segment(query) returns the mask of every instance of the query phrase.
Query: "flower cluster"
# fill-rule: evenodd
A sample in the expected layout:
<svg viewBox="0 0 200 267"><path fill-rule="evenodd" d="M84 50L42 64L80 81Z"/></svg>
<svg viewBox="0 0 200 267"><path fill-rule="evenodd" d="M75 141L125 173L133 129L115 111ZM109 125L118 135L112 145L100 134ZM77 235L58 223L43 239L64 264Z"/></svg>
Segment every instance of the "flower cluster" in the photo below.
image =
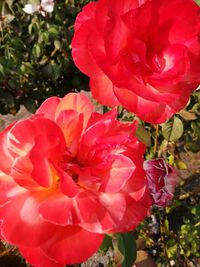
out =
<svg viewBox="0 0 200 267"><path fill-rule="evenodd" d="M69 93L64 98L52 97L44 102L35 114L26 119L15 122L0 133L0 204L1 238L17 246L22 254L34 267L58 267L83 262L99 249L105 234L109 234L132 231L147 216L152 205L163 206L167 205L173 196L177 174L174 168L170 166L162 159L144 160L145 145L135 137L135 133L137 126L136 122L127 123L117 120L117 110L113 109L104 114L96 113L88 97L83 94ZM112 107L121 105L144 121L156 124L165 121L185 106L192 91L196 89L200 81L200 7L192 0L155 0L99 0L87 4L77 17L75 25L75 33L72 43L72 55L77 66L90 77L90 85L93 96L101 103ZM30 15L38 11L44 16L54 8L54 0L42 0L40 5L27 4L23 10Z"/></svg>
<svg viewBox="0 0 200 267"><path fill-rule="evenodd" d="M18 246L21 253L32 265L39 267L59 267L69 264L82 262L92 255L99 247L103 239L105 233L127 232L133 229L145 218L152 203L150 197L143 167L143 155L145 147L134 135L136 127L136 123L122 123L116 119L117 112L114 110L104 114L100 114L93 111L93 106L87 97L82 94L70 93L63 98L53 97L46 100L35 114L29 118L16 122L4 130L0 135L0 207L1 235L4 240Z"/></svg>
<svg viewBox="0 0 200 267"><path fill-rule="evenodd" d="M72 53L74 61L81 71L90 76L90 85L93 95L101 104L111 106L121 105L135 114L144 121L156 124L164 122L174 114L182 109L187 103L191 92L198 87L200 80L200 43L199 39L200 29L200 7L196 4L194 0L157 0L100 0L87 4L78 16L75 25L75 34L72 43Z"/></svg>
<svg viewBox="0 0 200 267"><path fill-rule="evenodd" d="M26 4L24 8L23 9L24 12L28 14L32 14L36 12L42 13L40 14L44 17L48 16L47 15L47 13L52 13L54 8L54 0L41 0L41 3L39 5L35 4Z"/></svg>

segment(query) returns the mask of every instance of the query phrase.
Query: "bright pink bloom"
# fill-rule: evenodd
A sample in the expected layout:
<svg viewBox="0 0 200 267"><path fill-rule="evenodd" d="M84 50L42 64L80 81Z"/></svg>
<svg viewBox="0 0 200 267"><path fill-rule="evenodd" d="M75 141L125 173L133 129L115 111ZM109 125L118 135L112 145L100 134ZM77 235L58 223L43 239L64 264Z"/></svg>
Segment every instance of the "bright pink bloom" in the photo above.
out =
<svg viewBox="0 0 200 267"><path fill-rule="evenodd" d="M152 160L146 160L143 165L146 172L150 193L152 196L154 204L158 206L166 206L173 197L173 195L177 180L177 174L176 169L166 163L164 159L156 159Z"/></svg>
<svg viewBox="0 0 200 267"><path fill-rule="evenodd" d="M143 154L146 147L134 137L136 123L128 123L124 124L116 119L118 113L114 110L102 115L93 111L93 106L87 97L82 94L70 93L62 99L55 97L50 98L44 102L35 115L27 119L21 120L8 127L0 135L0 207L1 235L6 241L18 246L21 252L31 265L38 267L61 267L67 264L79 263L84 261L94 253L99 248L105 233L112 233L132 230L143 220L146 215L151 202L147 187L147 183L143 167Z"/></svg>
<svg viewBox="0 0 200 267"><path fill-rule="evenodd" d="M77 17L75 25L75 34L72 43L72 54L74 60L79 69L90 77L90 85L93 96L102 104L110 106L121 105L145 121L152 123L162 123L184 107L188 102L190 93L197 88L200 81L200 43L199 39L200 31L200 7L192 0L100 0L96 2L89 3Z"/></svg>

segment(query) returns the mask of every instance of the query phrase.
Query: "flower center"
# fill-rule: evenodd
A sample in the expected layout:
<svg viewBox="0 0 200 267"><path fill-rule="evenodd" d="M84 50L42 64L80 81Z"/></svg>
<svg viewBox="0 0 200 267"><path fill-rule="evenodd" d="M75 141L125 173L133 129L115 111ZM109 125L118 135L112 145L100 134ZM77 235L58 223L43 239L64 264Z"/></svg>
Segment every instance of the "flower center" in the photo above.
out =
<svg viewBox="0 0 200 267"><path fill-rule="evenodd" d="M61 168L71 176L75 183L78 183L78 178L84 166L83 165L83 164L78 161L76 157L74 158L71 157L71 153L68 151L66 151L63 158L61 162Z"/></svg>

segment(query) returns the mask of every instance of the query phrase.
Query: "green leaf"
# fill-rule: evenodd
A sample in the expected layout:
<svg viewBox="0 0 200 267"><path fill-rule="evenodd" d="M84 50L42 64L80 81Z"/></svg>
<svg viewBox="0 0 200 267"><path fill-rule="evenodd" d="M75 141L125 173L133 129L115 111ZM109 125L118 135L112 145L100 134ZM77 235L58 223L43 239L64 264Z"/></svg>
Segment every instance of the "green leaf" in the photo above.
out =
<svg viewBox="0 0 200 267"><path fill-rule="evenodd" d="M4 68L2 64L0 64L0 72L3 76L4 74Z"/></svg>
<svg viewBox="0 0 200 267"><path fill-rule="evenodd" d="M167 250L169 257L173 258L176 254L177 252L177 247L178 249L177 244L173 244L175 245L169 247Z"/></svg>
<svg viewBox="0 0 200 267"><path fill-rule="evenodd" d="M35 113L35 112L37 108L36 104L34 100L30 98L28 98L24 100L24 105L29 112L34 113Z"/></svg>
<svg viewBox="0 0 200 267"><path fill-rule="evenodd" d="M28 3L34 5L39 5L40 3L40 1L38 0L29 0Z"/></svg>
<svg viewBox="0 0 200 267"><path fill-rule="evenodd" d="M134 234L133 230L132 232L124 233L117 234L115 235L117 239L117 244L118 248L122 255L123 255L124 259L122 263L122 267L132 267L136 259L136 243L134 235Z"/></svg>
<svg viewBox="0 0 200 267"><path fill-rule="evenodd" d="M44 42L46 45L49 41L49 34L47 32L43 32L39 34L38 42L40 43Z"/></svg>
<svg viewBox="0 0 200 267"><path fill-rule="evenodd" d="M197 216L200 216L200 205L197 205L191 209L191 213Z"/></svg>
<svg viewBox="0 0 200 267"><path fill-rule="evenodd" d="M197 103L200 102L200 90L195 91L192 95L194 96L194 97ZM200 0L199 1L200 3Z"/></svg>
<svg viewBox="0 0 200 267"><path fill-rule="evenodd" d="M196 153L200 151L200 140L199 139L195 141L188 141L185 145L186 149L192 151L194 153Z"/></svg>
<svg viewBox="0 0 200 267"><path fill-rule="evenodd" d="M61 47L61 42L58 40L54 40L54 45L56 49L57 47L58 51Z"/></svg>
<svg viewBox="0 0 200 267"><path fill-rule="evenodd" d="M6 17L6 23L8 23L12 22L15 18L13 15L9 14L7 14Z"/></svg>
<svg viewBox="0 0 200 267"><path fill-rule="evenodd" d="M151 138L148 132L142 125L138 124L136 132L136 135L138 138L139 139L145 144L148 146L151 146Z"/></svg>
<svg viewBox="0 0 200 267"><path fill-rule="evenodd" d="M100 250L105 251L103 252L107 252L110 247L112 247L112 236L106 235L105 235L104 239L101 245Z"/></svg>
<svg viewBox="0 0 200 267"><path fill-rule="evenodd" d="M15 89L19 86L18 82L14 79L9 79L8 84L10 88Z"/></svg>
<svg viewBox="0 0 200 267"><path fill-rule="evenodd" d="M14 105L15 104L14 99L11 93L7 91L0 91L0 102L5 105L9 107L13 107Z"/></svg>
<svg viewBox="0 0 200 267"><path fill-rule="evenodd" d="M11 7L14 1L15 0L6 0L7 5L10 7Z"/></svg>
<svg viewBox="0 0 200 267"><path fill-rule="evenodd" d="M34 68L30 62L23 62L20 68L21 71L27 74L32 74L33 75L35 70L34 69Z"/></svg>
<svg viewBox="0 0 200 267"><path fill-rule="evenodd" d="M33 56L37 58L39 58L41 54L41 49L39 45L37 44L35 44L32 50Z"/></svg>
<svg viewBox="0 0 200 267"><path fill-rule="evenodd" d="M17 255L8 254L8 256L6 253L5 255L1 255L0 260L0 266L4 267L2 266L17 267L24 267L28 266L26 264L22 262L22 258Z"/></svg>
<svg viewBox="0 0 200 267"><path fill-rule="evenodd" d="M200 139L200 121L195 121L191 123L191 127L193 130L196 136L198 136Z"/></svg>
<svg viewBox="0 0 200 267"><path fill-rule="evenodd" d="M200 7L200 0L195 0L195 1Z"/></svg>
<svg viewBox="0 0 200 267"><path fill-rule="evenodd" d="M48 78L51 78L53 80L57 80L60 74L60 66L58 65L53 61L50 62L50 63L43 68L44 75Z"/></svg>
<svg viewBox="0 0 200 267"><path fill-rule="evenodd" d="M187 165L182 161L183 160L177 159L175 162L176 169L177 168L181 170L186 170L187 169Z"/></svg>
<svg viewBox="0 0 200 267"><path fill-rule="evenodd" d="M168 163L171 165L174 165L175 157L173 154L170 154L167 159L168 159Z"/></svg>
<svg viewBox="0 0 200 267"><path fill-rule="evenodd" d="M9 8L7 7L9 7L7 3L5 2L4 1L1 5L1 16L5 16L5 15L9 14Z"/></svg>
<svg viewBox="0 0 200 267"><path fill-rule="evenodd" d="M200 103L196 103L192 108L192 111L195 112L196 115L199 116L200 116Z"/></svg>
<svg viewBox="0 0 200 267"><path fill-rule="evenodd" d="M105 106L103 106L103 114L109 111L110 110L109 107Z"/></svg>
<svg viewBox="0 0 200 267"><path fill-rule="evenodd" d="M174 142L178 140L182 135L184 130L182 121L177 117L175 115L173 119L171 119L164 124L162 126L162 133L164 137L166 140Z"/></svg>
<svg viewBox="0 0 200 267"><path fill-rule="evenodd" d="M33 24L31 23L30 25L29 23L28 30L29 33L31 36L33 28Z"/></svg>
<svg viewBox="0 0 200 267"><path fill-rule="evenodd" d="M164 226L164 232L168 234L169 234L169 222L167 218L164 220L163 228Z"/></svg>
<svg viewBox="0 0 200 267"><path fill-rule="evenodd" d="M59 31L57 27L51 26L50 28L49 26L48 33L53 37L57 37L59 35Z"/></svg>

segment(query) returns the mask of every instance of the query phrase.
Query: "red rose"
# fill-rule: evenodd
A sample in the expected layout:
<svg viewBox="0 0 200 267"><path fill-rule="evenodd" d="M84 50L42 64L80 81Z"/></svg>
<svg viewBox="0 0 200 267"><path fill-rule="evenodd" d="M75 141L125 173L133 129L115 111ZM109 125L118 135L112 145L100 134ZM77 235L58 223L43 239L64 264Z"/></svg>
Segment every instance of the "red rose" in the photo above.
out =
<svg viewBox="0 0 200 267"><path fill-rule="evenodd" d="M188 102L190 93L198 86L200 79L200 43L199 39L200 31L200 7L192 0L128 0L124 1L120 0L100 0L96 2L89 3L77 17L75 25L75 34L72 43L72 52L73 58L77 66L86 74L90 77L90 85L94 98L104 105L112 106L121 105L145 121L152 123L162 123L184 107Z"/></svg>
<svg viewBox="0 0 200 267"><path fill-rule="evenodd" d="M143 165L146 172L150 193L151 194L154 201L154 204L158 206L166 206L168 203L173 197L174 190L176 185L177 178L177 174L176 169L175 169L171 166L167 164L166 163L164 159L156 159L152 160L146 160Z"/></svg>
<svg viewBox="0 0 200 267"><path fill-rule="evenodd" d="M135 127L134 123L123 124L116 119L117 112L113 110L103 115L94 112L93 107L88 98L82 94L71 94L66 95L63 99L55 97L50 98L44 102L35 115L27 119L21 120L8 127L0 135L0 205L1 235L6 241L16 245L27 260L36 267L62 267L67 264L71 264L83 262L99 248L105 233L112 233L132 230L143 220L146 215L151 202L147 188L147 183L143 167L143 154L146 147L134 137Z"/></svg>

